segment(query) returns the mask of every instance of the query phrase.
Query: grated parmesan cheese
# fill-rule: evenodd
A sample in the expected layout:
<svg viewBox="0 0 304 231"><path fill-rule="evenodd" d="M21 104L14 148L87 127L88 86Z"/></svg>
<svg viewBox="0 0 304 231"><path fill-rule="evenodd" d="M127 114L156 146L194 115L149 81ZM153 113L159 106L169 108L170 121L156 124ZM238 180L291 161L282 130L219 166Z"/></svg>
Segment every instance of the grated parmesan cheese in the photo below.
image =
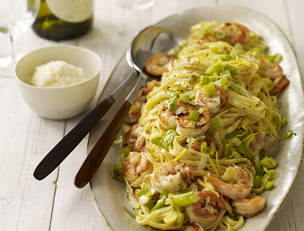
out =
<svg viewBox="0 0 304 231"><path fill-rule="evenodd" d="M34 86L43 87L59 87L66 86L79 82L86 80L88 77L84 70L81 68L70 64L64 61L63 61L57 60L59 61L51 61L45 64L37 66L34 73L31 81Z"/></svg>

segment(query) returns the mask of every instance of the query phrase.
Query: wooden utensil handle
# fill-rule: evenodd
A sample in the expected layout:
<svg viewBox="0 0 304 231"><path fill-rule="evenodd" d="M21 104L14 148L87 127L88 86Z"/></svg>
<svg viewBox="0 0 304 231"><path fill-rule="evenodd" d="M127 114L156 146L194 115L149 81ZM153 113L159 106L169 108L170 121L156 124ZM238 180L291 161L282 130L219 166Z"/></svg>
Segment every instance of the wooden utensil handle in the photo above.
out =
<svg viewBox="0 0 304 231"><path fill-rule="evenodd" d="M95 173L104 159L110 148L115 138L115 137L124 121L129 111L131 104L127 101L125 101L103 134L99 139L91 151L76 175L74 184L79 188L83 187L88 183Z"/></svg>
<svg viewBox="0 0 304 231"><path fill-rule="evenodd" d="M44 158L38 165L35 170L33 175L36 179L41 180L51 173L75 148L80 142L92 129L100 120L114 103L115 100L111 95L105 99L100 103L87 115L67 134L63 138Z"/></svg>

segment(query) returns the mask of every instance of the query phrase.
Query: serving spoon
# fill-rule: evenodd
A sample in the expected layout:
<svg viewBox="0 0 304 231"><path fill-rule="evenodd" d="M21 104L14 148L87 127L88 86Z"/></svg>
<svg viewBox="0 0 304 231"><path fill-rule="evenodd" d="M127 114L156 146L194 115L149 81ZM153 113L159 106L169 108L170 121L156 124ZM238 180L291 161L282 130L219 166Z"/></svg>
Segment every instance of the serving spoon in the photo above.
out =
<svg viewBox="0 0 304 231"><path fill-rule="evenodd" d="M137 73L139 77L135 84L135 85L117 112L108 126L98 140L77 173L74 184L80 188L86 185L94 175L106 156L120 128L128 114L130 108L136 95L137 95L140 88L147 84L150 76L144 71L145 62L150 57L158 53L166 53L171 49L181 43L180 40L169 31L166 29L161 27L149 26L138 34L141 36L136 36L127 52L127 62Z"/></svg>
<svg viewBox="0 0 304 231"><path fill-rule="evenodd" d="M148 27L139 32L135 37L127 53L127 60L129 65L133 68L131 73L129 75L118 87L115 91L102 101L88 114L67 134L58 143L41 161L36 168L33 175L38 180L42 180L58 167L62 162L76 147L87 134L93 129L115 102L118 102L121 97L123 91L131 84L135 84L138 78L139 73L141 73L144 66L144 62L146 58L156 53L167 51L165 47L173 42L176 37L168 36L166 28L157 27ZM164 41L162 46L159 42L155 43L156 39L158 41ZM139 79L142 81L147 77Z"/></svg>

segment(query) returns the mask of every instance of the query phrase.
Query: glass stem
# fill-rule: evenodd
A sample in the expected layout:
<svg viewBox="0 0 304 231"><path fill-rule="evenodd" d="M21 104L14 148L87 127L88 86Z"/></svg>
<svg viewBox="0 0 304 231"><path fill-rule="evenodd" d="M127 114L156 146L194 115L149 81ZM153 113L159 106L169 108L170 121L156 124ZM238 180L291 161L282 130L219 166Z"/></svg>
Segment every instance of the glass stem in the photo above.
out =
<svg viewBox="0 0 304 231"><path fill-rule="evenodd" d="M14 41L14 37L12 33L9 33L9 39L10 47L11 57L13 61L16 59L16 55L14 43L15 39Z"/></svg>

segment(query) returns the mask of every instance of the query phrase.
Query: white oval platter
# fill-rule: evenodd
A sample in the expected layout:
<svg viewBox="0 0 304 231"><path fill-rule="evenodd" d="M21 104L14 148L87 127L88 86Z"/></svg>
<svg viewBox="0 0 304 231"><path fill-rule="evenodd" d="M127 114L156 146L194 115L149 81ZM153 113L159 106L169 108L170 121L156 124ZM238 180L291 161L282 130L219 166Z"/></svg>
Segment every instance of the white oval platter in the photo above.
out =
<svg viewBox="0 0 304 231"><path fill-rule="evenodd" d="M278 172L279 176L276 180L277 186L271 191L264 194L268 197L267 208L260 214L252 218L248 219L245 225L241 230L245 231L260 231L265 230L274 216L282 206L297 174L301 162L303 147L304 102L303 91L300 74L296 58L291 46L283 32L279 28L272 20L254 10L230 5L227 6L198 8L182 12L164 19L156 24L168 28L182 38L186 38L189 33L190 26L202 20L214 20L220 22L238 21L242 23L259 34L262 35L272 52L282 54L283 60L281 64L287 77L291 83L288 88L281 96L280 101L283 111L288 119L288 127L294 130L297 135L290 139L281 141L279 149L275 156L279 163ZM112 148L95 176L90 183L97 206L113 231L138 231L151 230L137 224L134 219L126 212L124 208L130 208L125 192L125 186L111 177L112 171L118 157L116 148ZM111 76L100 98L106 97L117 86L130 70L126 62L124 56L118 63ZM90 135L88 151L102 132L104 126L109 120L117 108L113 108L106 116L106 117Z"/></svg>

